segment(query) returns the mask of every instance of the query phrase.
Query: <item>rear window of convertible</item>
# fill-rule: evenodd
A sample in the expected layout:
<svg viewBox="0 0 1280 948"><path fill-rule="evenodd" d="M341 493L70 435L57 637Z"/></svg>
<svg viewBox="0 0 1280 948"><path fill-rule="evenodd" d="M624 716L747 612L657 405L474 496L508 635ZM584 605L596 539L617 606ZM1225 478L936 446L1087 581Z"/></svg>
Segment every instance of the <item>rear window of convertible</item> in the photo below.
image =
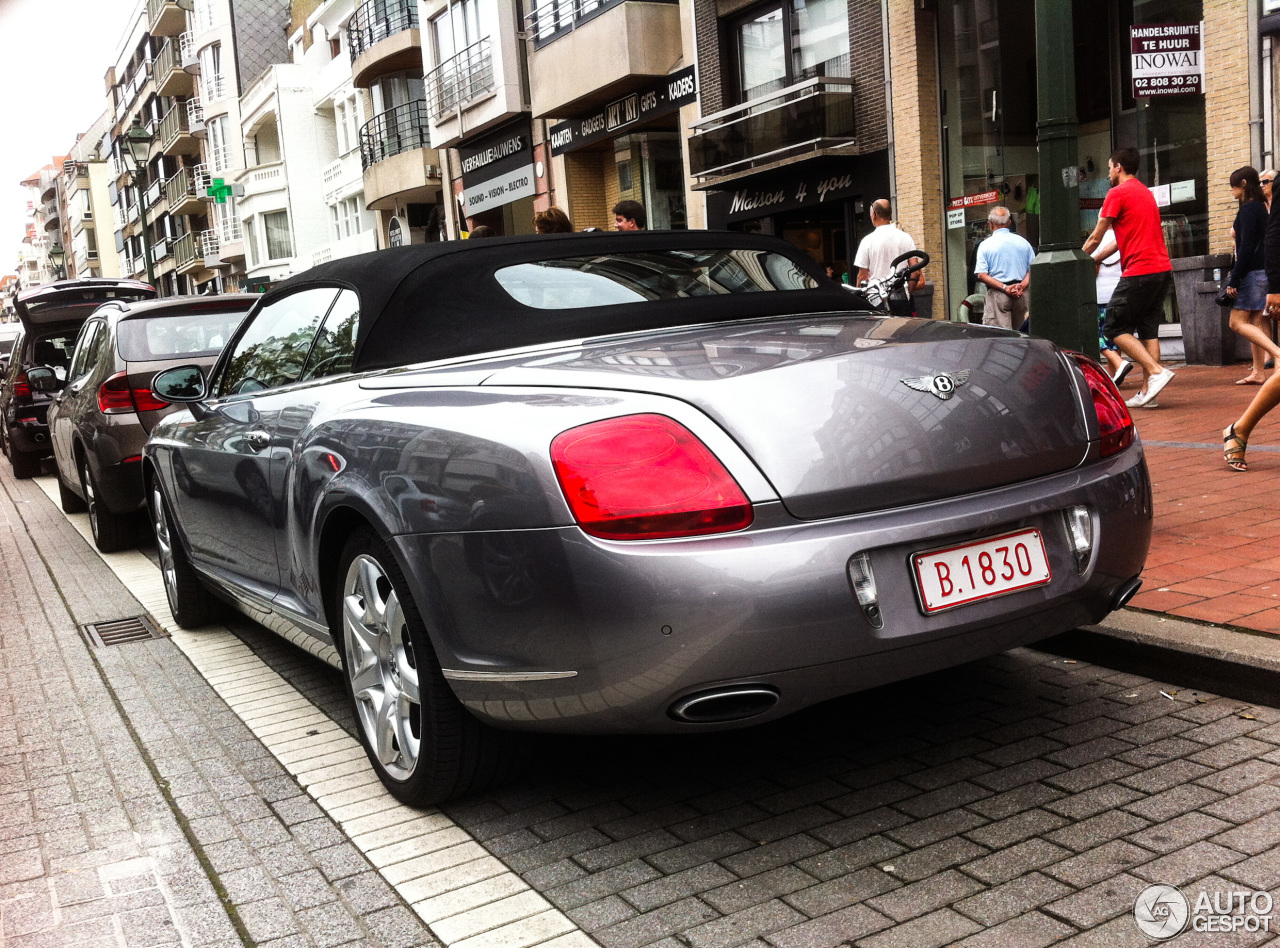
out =
<svg viewBox="0 0 1280 948"><path fill-rule="evenodd" d="M513 265L495 271L496 282L516 301L531 308L553 310L593 307L682 298L746 293L814 289L819 284L787 256L764 250L734 249L730 250L670 250L605 254L559 258Z"/></svg>

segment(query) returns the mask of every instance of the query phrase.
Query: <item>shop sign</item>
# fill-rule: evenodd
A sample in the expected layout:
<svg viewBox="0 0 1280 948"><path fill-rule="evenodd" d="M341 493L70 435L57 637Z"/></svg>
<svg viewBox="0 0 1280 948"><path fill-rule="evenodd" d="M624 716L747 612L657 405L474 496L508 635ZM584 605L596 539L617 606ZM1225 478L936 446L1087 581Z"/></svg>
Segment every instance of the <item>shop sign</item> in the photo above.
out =
<svg viewBox="0 0 1280 948"><path fill-rule="evenodd" d="M1135 24L1131 29L1132 94L1135 98L1171 95L1198 94L1204 92L1203 35L1202 23Z"/></svg>
<svg viewBox="0 0 1280 948"><path fill-rule="evenodd" d="M522 168L480 183L474 187L463 190L464 215L469 217L492 208L501 206L535 194L535 172L532 161Z"/></svg>
<svg viewBox="0 0 1280 948"><path fill-rule="evenodd" d="M830 174L829 169L824 173L817 173L766 186L747 187L725 194L730 203L726 220L742 220L842 200L861 192L861 180L855 181L853 174Z"/></svg>
<svg viewBox="0 0 1280 948"><path fill-rule="evenodd" d="M947 211L947 225L948 229L957 229L965 227L965 216L964 211L961 207L960 209L952 209Z"/></svg>
<svg viewBox="0 0 1280 948"><path fill-rule="evenodd" d="M461 177L465 188L473 188L483 182L501 177L510 172L531 164L533 160L533 150L530 121L526 120L508 124L497 130L458 146L461 168Z"/></svg>
<svg viewBox="0 0 1280 948"><path fill-rule="evenodd" d="M615 137L631 128L695 102L697 98L697 85L695 67L691 66L662 78L649 87L614 101L590 116L560 123L551 127L549 131L552 155L557 156L599 141Z"/></svg>
<svg viewBox="0 0 1280 948"><path fill-rule="evenodd" d="M958 197L950 199L947 205L948 210L997 203L1001 197L1001 192L997 190L990 190L975 194Z"/></svg>

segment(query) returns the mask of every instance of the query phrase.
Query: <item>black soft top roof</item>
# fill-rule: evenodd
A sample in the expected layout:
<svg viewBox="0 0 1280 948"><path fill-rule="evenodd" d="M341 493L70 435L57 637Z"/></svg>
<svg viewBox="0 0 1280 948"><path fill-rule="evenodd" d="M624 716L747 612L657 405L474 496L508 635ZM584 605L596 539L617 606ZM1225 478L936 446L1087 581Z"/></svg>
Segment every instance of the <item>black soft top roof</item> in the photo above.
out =
<svg viewBox="0 0 1280 948"><path fill-rule="evenodd" d="M340 285L358 293L361 311L354 366L358 372L557 341L648 329L800 312L851 311L864 308L859 298L829 281L810 257L780 239L726 232L690 231L658 231L634 233L582 233L439 242L393 248L335 260L311 269L276 286L263 297L263 305L305 287ZM561 310L539 310L516 301L495 279L494 271L520 263L632 251L760 249L782 255L819 282L816 289L703 296Z"/></svg>

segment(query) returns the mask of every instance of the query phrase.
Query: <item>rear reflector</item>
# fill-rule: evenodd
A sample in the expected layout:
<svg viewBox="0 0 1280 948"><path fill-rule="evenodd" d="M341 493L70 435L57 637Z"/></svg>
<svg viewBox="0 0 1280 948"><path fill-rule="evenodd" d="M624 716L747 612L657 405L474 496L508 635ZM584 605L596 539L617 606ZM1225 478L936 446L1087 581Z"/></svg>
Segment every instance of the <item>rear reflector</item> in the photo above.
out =
<svg viewBox="0 0 1280 948"><path fill-rule="evenodd" d="M645 414L614 418L581 426L559 434L550 445L554 469L573 515L586 533L606 539L625 540L669 538L711 534L743 529L753 522L753 509L737 483L711 451L686 428L665 415Z"/></svg>
<svg viewBox="0 0 1280 948"><path fill-rule="evenodd" d="M1098 422L1101 442L1101 455L1105 457L1115 454L1132 444L1134 437L1134 423L1122 396L1108 375L1097 363L1080 353L1070 352L1069 356L1074 360L1083 373L1089 388Z"/></svg>

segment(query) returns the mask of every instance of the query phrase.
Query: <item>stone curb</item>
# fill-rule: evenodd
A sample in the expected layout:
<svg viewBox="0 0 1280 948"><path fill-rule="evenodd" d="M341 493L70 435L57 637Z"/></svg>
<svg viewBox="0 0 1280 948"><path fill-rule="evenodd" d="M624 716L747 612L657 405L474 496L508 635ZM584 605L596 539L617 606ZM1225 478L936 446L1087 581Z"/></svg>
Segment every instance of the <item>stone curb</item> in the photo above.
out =
<svg viewBox="0 0 1280 948"><path fill-rule="evenodd" d="M1037 643L1036 647L1068 657L1076 657L1127 672L1165 680L1243 700L1273 704L1280 693L1280 637L1236 627L1198 622L1127 608L1110 614L1103 624L1086 627Z"/></svg>

